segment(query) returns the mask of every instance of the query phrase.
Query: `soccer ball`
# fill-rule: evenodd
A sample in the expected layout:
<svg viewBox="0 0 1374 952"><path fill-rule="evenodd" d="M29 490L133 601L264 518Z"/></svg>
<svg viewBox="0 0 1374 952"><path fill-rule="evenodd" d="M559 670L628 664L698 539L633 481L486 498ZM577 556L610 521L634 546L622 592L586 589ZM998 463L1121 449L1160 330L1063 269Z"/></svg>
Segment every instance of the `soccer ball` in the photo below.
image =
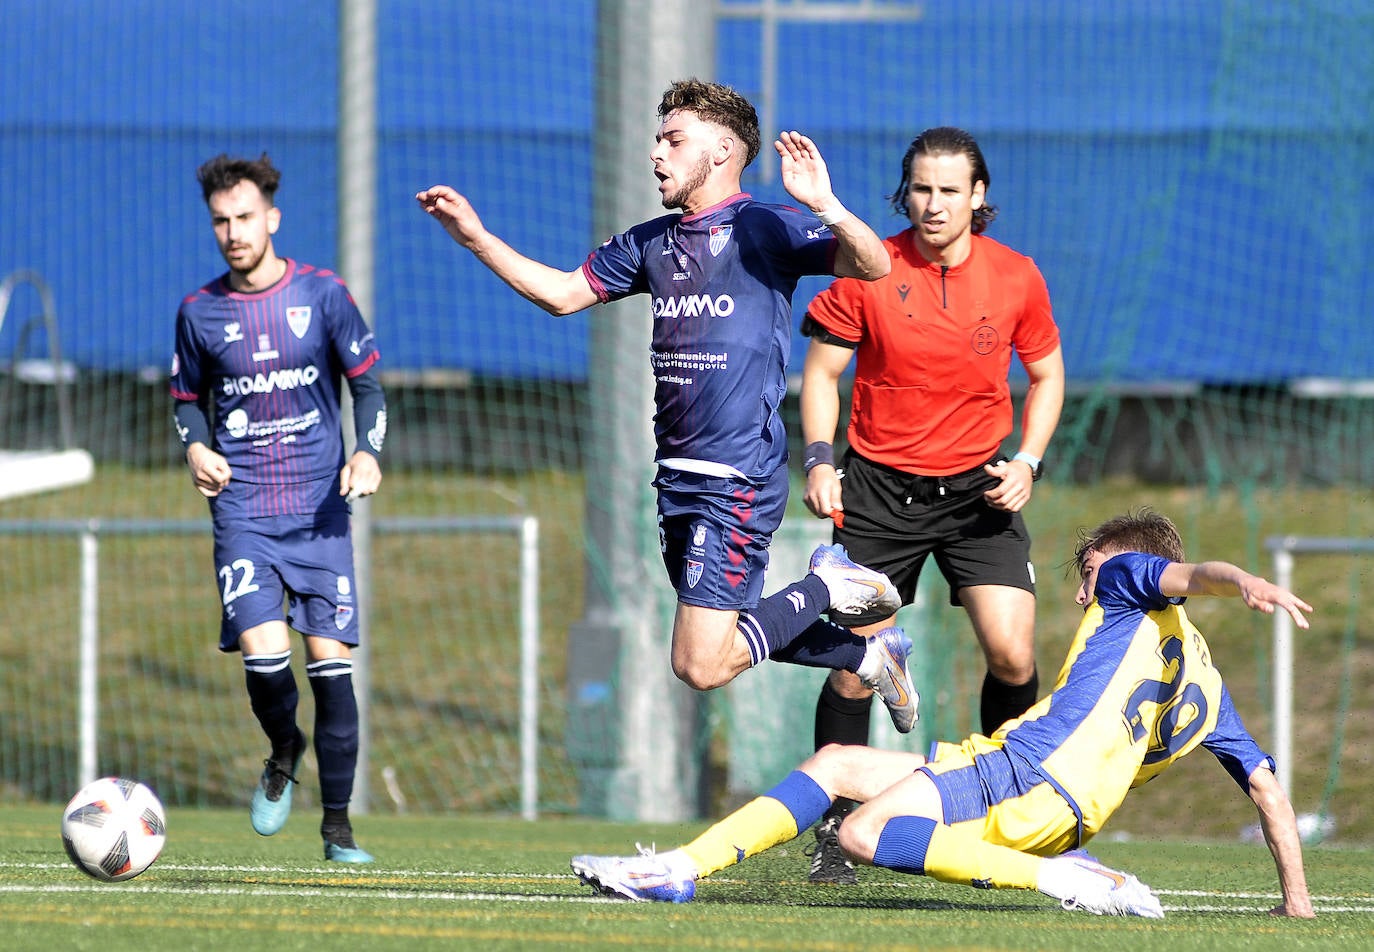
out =
<svg viewBox="0 0 1374 952"><path fill-rule="evenodd" d="M112 882L131 879L145 871L159 856L165 843L166 829L164 808L156 795L147 785L126 778L106 777L84 786L65 807L61 828L63 844L68 855L78 869L99 880Z"/></svg>

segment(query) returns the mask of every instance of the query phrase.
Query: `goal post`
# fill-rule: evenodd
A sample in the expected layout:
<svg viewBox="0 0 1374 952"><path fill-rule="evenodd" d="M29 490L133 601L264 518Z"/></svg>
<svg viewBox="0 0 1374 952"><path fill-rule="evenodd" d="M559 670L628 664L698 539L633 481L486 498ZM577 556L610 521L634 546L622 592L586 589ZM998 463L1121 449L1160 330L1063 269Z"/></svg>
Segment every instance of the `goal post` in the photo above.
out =
<svg viewBox="0 0 1374 952"><path fill-rule="evenodd" d="M1293 636L1294 621L1286 611L1276 610L1274 614L1272 651L1273 683L1273 754L1277 763L1277 778L1288 796L1292 799L1293 716L1294 705L1293 690ZM1297 554L1336 554L1359 555L1374 553L1374 538L1306 537L1288 535L1268 537L1265 542L1273 557L1275 583L1286 589L1292 590L1295 559Z"/></svg>
<svg viewBox="0 0 1374 952"><path fill-rule="evenodd" d="M102 762L100 734L102 708L100 659L102 646L101 609L107 597L101 593L99 582L101 573L100 538L116 536L209 536L210 524L204 520L94 519L0 521L0 537L67 536L79 539L79 566L74 576L77 582L78 619L76 689L76 778L78 787L90 783L113 766L108 750ZM507 516L438 516L418 518L393 517L374 520L373 529L379 536L471 533L512 535L519 543L518 594L513 603L518 637L517 713L519 810L523 819L534 820L539 815L539 715L541 707L539 592L539 521L532 515ZM206 729L185 731L178 736L203 740ZM371 734L360 725L360 745L367 743ZM131 728L138 738L142 729L154 730L154 726ZM195 712L181 712L179 718L194 718ZM177 742L168 740L161 747L175 747ZM130 730L129 725L117 725L120 731ZM359 764L367 763L360 750ZM166 724L155 727L165 732Z"/></svg>

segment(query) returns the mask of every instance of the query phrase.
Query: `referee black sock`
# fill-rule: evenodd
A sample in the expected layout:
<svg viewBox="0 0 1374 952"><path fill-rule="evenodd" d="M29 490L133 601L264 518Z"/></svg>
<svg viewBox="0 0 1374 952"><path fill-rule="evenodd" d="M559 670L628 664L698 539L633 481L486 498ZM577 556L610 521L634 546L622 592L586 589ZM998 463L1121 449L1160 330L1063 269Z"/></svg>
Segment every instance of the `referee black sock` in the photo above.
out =
<svg viewBox="0 0 1374 952"><path fill-rule="evenodd" d="M837 693L827 678L818 695L815 713L815 745L818 750L827 743L850 745L866 745L869 739L870 717L873 695L869 694L862 698L850 698ZM857 806L856 801L838 796L825 814L826 819L845 816Z"/></svg>
<svg viewBox="0 0 1374 952"><path fill-rule="evenodd" d="M988 672L983 683L980 708L982 734L990 735L1006 721L1018 717L1033 705L1037 699L1039 685L1038 670L1034 670L1030 679L1023 684L1013 685L1005 683Z"/></svg>
<svg viewBox="0 0 1374 952"><path fill-rule="evenodd" d="M823 684L818 697L815 712L814 737L816 750L829 743L848 745L866 745L869 739L870 715L873 697L871 693L861 698L849 698L838 693L827 678Z"/></svg>

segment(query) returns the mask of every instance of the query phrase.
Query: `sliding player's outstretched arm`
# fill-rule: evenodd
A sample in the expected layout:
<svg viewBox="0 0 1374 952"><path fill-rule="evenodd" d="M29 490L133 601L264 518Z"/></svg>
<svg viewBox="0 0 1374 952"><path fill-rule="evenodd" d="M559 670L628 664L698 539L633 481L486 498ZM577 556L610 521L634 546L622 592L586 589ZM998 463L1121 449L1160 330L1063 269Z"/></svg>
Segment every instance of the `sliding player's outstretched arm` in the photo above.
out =
<svg viewBox="0 0 1374 952"><path fill-rule="evenodd" d="M1166 567L1160 577L1161 593L1170 596L1206 595L1241 597L1249 608L1271 615L1277 608L1286 611L1298 627L1306 629L1310 626L1303 612L1313 612L1312 606L1291 592L1259 576L1254 575L1233 564L1222 561L1210 561L1199 563L1172 562Z"/></svg>
<svg viewBox="0 0 1374 952"><path fill-rule="evenodd" d="M1270 911L1270 915L1313 919L1315 915L1306 883L1301 851L1301 842L1295 815L1288 797L1266 764L1256 768L1249 778L1249 794L1258 811L1263 835L1276 863L1283 900L1279 905Z"/></svg>

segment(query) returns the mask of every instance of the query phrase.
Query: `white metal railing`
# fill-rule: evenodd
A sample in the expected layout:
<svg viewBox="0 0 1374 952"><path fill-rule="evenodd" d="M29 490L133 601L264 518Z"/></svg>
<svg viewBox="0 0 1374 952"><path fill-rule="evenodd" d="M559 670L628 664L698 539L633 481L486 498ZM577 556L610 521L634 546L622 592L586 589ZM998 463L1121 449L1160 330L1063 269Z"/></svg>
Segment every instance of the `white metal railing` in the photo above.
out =
<svg viewBox="0 0 1374 952"><path fill-rule="evenodd" d="M39 298L44 331L52 367L52 378L58 402L58 432L61 448L65 450L71 448L73 441L73 421L66 384L66 374L61 355L54 296L49 286L38 271L30 269L21 269L11 272L0 284L0 328L3 328L15 290L25 284L31 286ZM23 341L26 329L22 326L19 330L19 341Z"/></svg>
<svg viewBox="0 0 1374 952"><path fill-rule="evenodd" d="M28 520L0 521L0 536L31 535L72 535L80 539L79 656L77 715L78 723L78 781L81 786L98 777L98 741L99 555L98 538L102 535L209 535L209 522L191 520L117 519L93 519L79 520ZM377 519L372 524L373 531L392 534L475 533L504 533L516 535L520 544L520 586L518 616L520 648L520 694L519 733L521 785L521 817L530 820L538 818L538 665L540 636L538 602L538 519L532 516L488 517L437 516L433 517ZM359 764L367 762L364 751L360 750ZM361 732L360 745L366 742L367 731Z"/></svg>

